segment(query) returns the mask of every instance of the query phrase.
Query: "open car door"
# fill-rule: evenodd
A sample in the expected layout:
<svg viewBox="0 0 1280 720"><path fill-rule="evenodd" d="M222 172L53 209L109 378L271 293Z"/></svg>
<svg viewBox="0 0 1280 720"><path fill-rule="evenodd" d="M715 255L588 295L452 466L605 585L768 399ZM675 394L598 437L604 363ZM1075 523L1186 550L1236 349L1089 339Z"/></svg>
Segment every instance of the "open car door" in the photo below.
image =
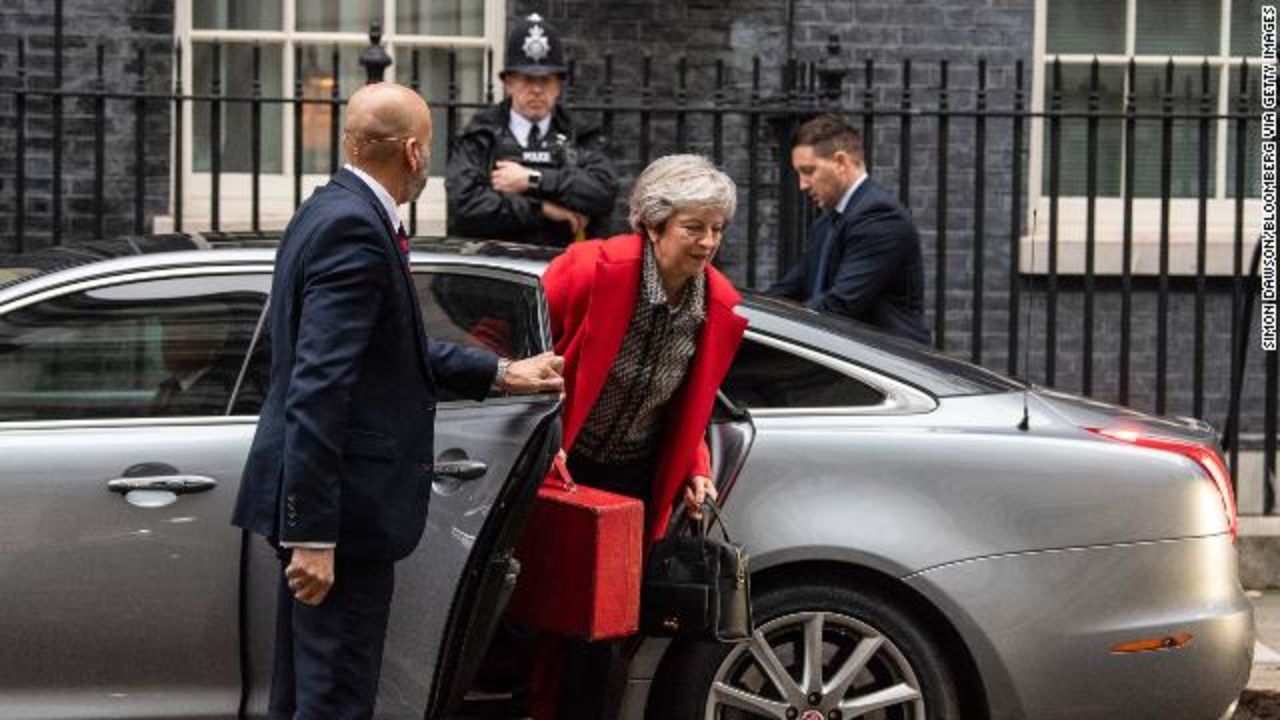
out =
<svg viewBox="0 0 1280 720"><path fill-rule="evenodd" d="M493 504L488 521L476 541L454 601L441 645L431 697L425 717L429 720L442 720L459 705L479 669L518 579L520 566L514 552L534 503L538 488L560 446L561 433L558 410L544 417L513 468L512 477Z"/></svg>

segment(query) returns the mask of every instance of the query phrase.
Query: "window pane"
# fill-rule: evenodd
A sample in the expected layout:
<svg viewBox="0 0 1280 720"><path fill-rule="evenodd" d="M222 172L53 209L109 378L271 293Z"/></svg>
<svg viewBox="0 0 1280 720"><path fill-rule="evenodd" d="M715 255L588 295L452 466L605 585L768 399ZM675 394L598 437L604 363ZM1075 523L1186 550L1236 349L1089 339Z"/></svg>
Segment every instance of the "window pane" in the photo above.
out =
<svg viewBox="0 0 1280 720"><path fill-rule="evenodd" d="M329 103L309 103L302 106L302 140L304 173L329 173L336 169L331 166L331 148L335 141L331 134L333 106ZM298 69L302 82L303 98L330 99L335 86L333 45L301 45L301 63ZM358 60L362 48L355 46L339 46L337 90L339 98L347 98L366 82L367 75ZM341 131L346 109L343 105L339 110L337 145L337 168L343 164Z"/></svg>
<svg viewBox="0 0 1280 720"><path fill-rule="evenodd" d="M63 296L17 310L0 319L0 420L36 420L211 415L223 415L266 295L245 288L263 285L263 280L225 277L130 283Z"/></svg>
<svg viewBox="0 0 1280 720"><path fill-rule="evenodd" d="M250 349L250 356L246 365L244 377L235 395L229 415L258 415L269 388L271 355L269 326L265 325Z"/></svg>
<svg viewBox="0 0 1280 720"><path fill-rule="evenodd" d="M1138 54L1179 55L1218 55L1220 50L1221 0L1137 0L1136 49Z"/></svg>
<svg viewBox="0 0 1280 720"><path fill-rule="evenodd" d="M1060 196L1083 196L1087 194L1088 124L1084 118L1065 118L1060 121L1059 192ZM1120 119L1103 119L1098 122L1097 195L1117 195L1120 191L1123 127ZM1062 64L1061 106L1063 111L1085 111L1089 106L1091 66L1087 65ZM1099 74L1098 105L1100 113L1117 112L1123 109L1124 68L1119 66L1101 66ZM1043 138L1043 193L1049 194L1052 167L1050 150L1053 138L1046 120ZM1045 105L1046 112L1051 108L1054 91L1053 66L1051 62L1046 66Z"/></svg>
<svg viewBox="0 0 1280 720"><path fill-rule="evenodd" d="M459 35L472 36L482 36L484 32L483 21L485 3L474 0L397 0L397 18L396 25L397 33L407 34L447 36Z"/></svg>
<svg viewBox="0 0 1280 720"><path fill-rule="evenodd" d="M1200 121L1194 119L1175 119L1172 126L1171 141L1171 197L1197 197L1199 184ZM1163 120L1150 119L1137 121L1135 143L1136 150L1134 192L1137 197L1161 197L1161 183ZM1201 66L1176 66L1174 73L1172 110L1174 114L1199 112L1205 95L1202 91ZM1166 67L1139 66L1137 74L1136 99L1139 114L1160 114L1163 110ZM1214 153L1217 124L1210 121L1206 141L1210 149L1207 191L1211 197L1215 192ZM1208 92L1209 112L1217 114L1218 73L1211 68L1209 76L1210 83Z"/></svg>
<svg viewBox="0 0 1280 720"><path fill-rule="evenodd" d="M1125 2L1117 0L1048 0L1046 39L1046 52L1050 54L1083 53L1094 54L1125 53Z"/></svg>
<svg viewBox="0 0 1280 720"><path fill-rule="evenodd" d="M251 171L252 103L248 101L227 101L220 102L221 134L221 172L247 172ZM245 43L229 43L222 46L220 79L222 96L250 97L253 87L253 46ZM261 172L282 172L282 105L264 102L261 106ZM193 103L192 143L195 172L208 172L211 168L211 102ZM279 97L282 93L282 48L278 45L262 45L261 50L261 92L263 97ZM194 89L197 94L212 94L214 75L214 46L209 43L193 43L193 69Z"/></svg>
<svg viewBox="0 0 1280 720"><path fill-rule="evenodd" d="M282 0L192 0L192 20L194 29L265 30L278 31L282 29Z"/></svg>
<svg viewBox="0 0 1280 720"><path fill-rule="evenodd" d="M745 338L722 385L722 390L737 405L749 408L847 407L876 405L883 401L884 396L874 388L825 366L815 363L791 353Z"/></svg>
<svg viewBox="0 0 1280 720"><path fill-rule="evenodd" d="M447 124L448 116L445 105L449 97L449 50L440 48L418 48L417 81L415 86L414 48L399 46L396 52L396 78L399 82L416 88L431 105L434 132L431 171L432 175L444 175L447 158L447 145L450 134ZM485 53L481 48L456 50L456 82L459 101L465 103L482 103L485 96ZM459 127L452 130L454 134L459 132L476 112L476 109L462 109L459 113Z"/></svg>
<svg viewBox="0 0 1280 720"><path fill-rule="evenodd" d="M520 359L533 356L542 351L542 334L539 320L537 287L501 279L446 273L414 273L414 280L427 334L434 341L442 341L486 349L505 357ZM442 400L455 400L461 397L441 385L438 389Z"/></svg>
<svg viewBox="0 0 1280 720"><path fill-rule="evenodd" d="M382 21L381 0L296 0L296 30L301 31L328 32L352 32L367 33L373 20Z"/></svg>
<svg viewBox="0 0 1280 720"><path fill-rule="evenodd" d="M1246 92L1249 118L1245 135L1245 189L1248 197L1260 197L1261 130L1260 125L1261 106L1259 93L1260 71L1257 65L1250 65L1248 74L1249 86ZM1236 145L1238 121L1233 119L1228 122L1227 159L1227 195L1234 198L1236 194L1236 159L1238 150ZM1229 94L1228 112L1235 112L1240 98L1240 70L1233 68L1230 72L1229 86L1226 90Z"/></svg>
<svg viewBox="0 0 1280 720"><path fill-rule="evenodd" d="M1261 0L1232 0L1231 11L1231 25L1230 29L1231 43L1230 53L1233 57L1250 56L1259 56L1261 52L1260 35L1261 21L1260 14L1262 5Z"/></svg>

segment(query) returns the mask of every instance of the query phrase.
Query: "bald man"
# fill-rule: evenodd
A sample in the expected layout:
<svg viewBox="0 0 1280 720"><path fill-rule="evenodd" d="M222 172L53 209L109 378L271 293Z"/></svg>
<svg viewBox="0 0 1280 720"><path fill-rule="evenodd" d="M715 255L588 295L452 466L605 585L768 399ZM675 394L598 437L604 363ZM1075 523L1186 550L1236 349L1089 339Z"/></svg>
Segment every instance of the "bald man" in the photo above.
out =
<svg viewBox="0 0 1280 720"><path fill-rule="evenodd" d="M344 143L348 164L304 203L289 223L277 253L269 310L272 357L270 381L234 511L233 523L267 538L278 550L282 563L270 712L272 718L349 719L372 717L393 585L393 563L412 552L424 529L429 494L436 382L478 401L495 388L514 393L559 391L561 360L549 354L513 362L486 351L428 340L408 268L408 242L396 206L416 199L426 184L432 130L428 106L415 92L393 83L366 86L349 98Z"/></svg>

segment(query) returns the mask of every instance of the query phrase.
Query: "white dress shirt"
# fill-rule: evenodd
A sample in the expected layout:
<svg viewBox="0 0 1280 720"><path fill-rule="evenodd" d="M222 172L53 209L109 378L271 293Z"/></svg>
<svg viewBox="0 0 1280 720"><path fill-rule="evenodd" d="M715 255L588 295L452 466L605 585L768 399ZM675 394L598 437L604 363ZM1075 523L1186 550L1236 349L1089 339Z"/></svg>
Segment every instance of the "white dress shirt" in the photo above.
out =
<svg viewBox="0 0 1280 720"><path fill-rule="evenodd" d="M397 205L388 191L372 176L360 169L350 164L345 164L344 168L354 174L366 184L374 193L382 205L387 214L388 219L397 230L402 224L398 214Z"/></svg>
<svg viewBox="0 0 1280 720"><path fill-rule="evenodd" d="M521 147L526 147L527 143L528 134L533 122L513 110L510 112L509 129ZM549 113L547 116L538 121L538 125L540 137L546 138L549 131L552 117Z"/></svg>
<svg viewBox="0 0 1280 720"><path fill-rule="evenodd" d="M835 208L836 214L842 214L856 191L864 181L868 178L868 174L864 173L846 192L842 197Z"/></svg>

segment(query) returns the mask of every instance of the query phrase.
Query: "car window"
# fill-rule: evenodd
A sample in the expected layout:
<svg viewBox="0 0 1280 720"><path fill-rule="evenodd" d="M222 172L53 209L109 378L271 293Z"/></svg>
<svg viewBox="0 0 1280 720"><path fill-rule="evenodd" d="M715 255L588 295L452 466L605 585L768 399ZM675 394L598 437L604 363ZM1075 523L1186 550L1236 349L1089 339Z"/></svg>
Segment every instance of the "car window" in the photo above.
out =
<svg viewBox="0 0 1280 720"><path fill-rule="evenodd" d="M854 319L841 315L817 312L784 300L747 291L743 305L750 317L765 317L797 324L808 330L816 330L834 335L840 340L850 340L841 351L852 362L862 367L875 367L888 374L906 381L935 396L955 396L1005 392L1022 389L1022 384L977 365L950 356L943 352L907 339L890 335ZM826 341L807 333L811 339L804 341L815 347L827 347Z"/></svg>
<svg viewBox="0 0 1280 720"><path fill-rule="evenodd" d="M543 334L541 329L537 286L499 277L435 271L414 272L415 285L428 338L434 341L442 341L486 349L504 357L519 359L536 355L544 350ZM454 400L460 397L444 387L438 388L439 400Z"/></svg>
<svg viewBox="0 0 1280 720"><path fill-rule="evenodd" d="M518 359L538 354L544 350L537 286L512 279L441 271L416 271L413 276L427 336L431 341L443 341L490 350L502 356ZM270 327L265 323L252 349L242 385L232 408L232 415L253 415L259 412L269 378L270 360ZM441 401L460 400L461 396L446 387L437 387L437 399Z"/></svg>
<svg viewBox="0 0 1280 720"><path fill-rule="evenodd" d="M791 408L850 407L878 405L885 400L884 394L867 384L798 354L748 337L744 339L721 388L727 397L738 406L755 409Z"/></svg>
<svg viewBox="0 0 1280 720"><path fill-rule="evenodd" d="M265 305L261 311L257 329L249 350L249 356L245 363L244 374L236 390L229 414L236 416L257 416L266 397L270 376L271 356L270 327L267 321L268 311Z"/></svg>
<svg viewBox="0 0 1280 720"><path fill-rule="evenodd" d="M224 415L265 296L263 278L252 276L211 276L128 282L68 293L10 311L0 318L0 421L97 419Z"/></svg>

